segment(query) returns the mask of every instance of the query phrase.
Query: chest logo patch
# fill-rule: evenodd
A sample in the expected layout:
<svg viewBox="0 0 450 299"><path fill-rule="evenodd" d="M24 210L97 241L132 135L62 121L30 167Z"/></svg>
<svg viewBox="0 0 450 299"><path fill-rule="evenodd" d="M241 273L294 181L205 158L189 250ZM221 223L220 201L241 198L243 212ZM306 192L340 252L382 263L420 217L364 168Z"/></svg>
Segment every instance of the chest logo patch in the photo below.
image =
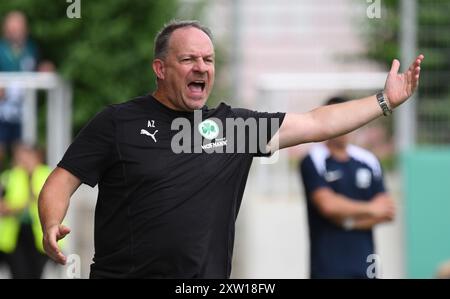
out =
<svg viewBox="0 0 450 299"><path fill-rule="evenodd" d="M335 171L330 171L326 172L324 176L326 181L330 183L338 180L343 176L342 172L339 170L333 170Z"/></svg>
<svg viewBox="0 0 450 299"><path fill-rule="evenodd" d="M358 188L365 189L369 187L370 187L372 179L371 173L368 169L364 168L358 168L356 172L356 185Z"/></svg>
<svg viewBox="0 0 450 299"><path fill-rule="evenodd" d="M150 137L154 140L155 144L157 141L156 136L155 136L158 131L159 130L156 130L152 133L145 129L141 129L140 133L141 135L145 135ZM154 120L149 120L148 123L148 128L155 128L155 124Z"/></svg>
<svg viewBox="0 0 450 299"><path fill-rule="evenodd" d="M216 138L219 134L219 127L216 122L215 122L212 120L206 120L202 122L201 122L198 126L199 133L205 138L211 140Z"/></svg>

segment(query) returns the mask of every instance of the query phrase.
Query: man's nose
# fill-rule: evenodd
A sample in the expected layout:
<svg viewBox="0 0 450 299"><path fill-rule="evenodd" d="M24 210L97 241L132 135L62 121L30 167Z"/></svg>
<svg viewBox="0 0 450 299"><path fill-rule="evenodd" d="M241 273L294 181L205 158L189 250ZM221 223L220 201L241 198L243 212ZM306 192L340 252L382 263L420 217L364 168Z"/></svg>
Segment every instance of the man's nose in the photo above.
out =
<svg viewBox="0 0 450 299"><path fill-rule="evenodd" d="M197 72L203 73L207 72L208 68L207 64L205 62L202 58L200 58L196 60L194 64L193 70Z"/></svg>

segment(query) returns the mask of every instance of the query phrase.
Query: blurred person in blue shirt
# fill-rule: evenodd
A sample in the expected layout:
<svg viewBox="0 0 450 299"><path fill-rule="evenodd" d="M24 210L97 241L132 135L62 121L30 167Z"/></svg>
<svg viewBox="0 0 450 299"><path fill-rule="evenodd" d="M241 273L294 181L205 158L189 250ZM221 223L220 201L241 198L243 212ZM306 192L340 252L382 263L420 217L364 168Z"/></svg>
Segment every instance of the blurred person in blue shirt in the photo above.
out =
<svg viewBox="0 0 450 299"><path fill-rule="evenodd" d="M307 200L307 205L310 241L310 270L311 278L368 278L367 270L369 265L367 261L369 256L375 253L372 229L376 224L393 220L395 213L395 209L393 201L386 192L383 181L382 169L378 160L371 152L348 143L349 135L342 135L322 143L314 145L300 164L300 171ZM334 97L327 101L327 105L342 103L347 99L340 97Z"/></svg>
<svg viewBox="0 0 450 299"><path fill-rule="evenodd" d="M37 48L33 41L28 38L28 27L26 18L24 14L18 11L14 11L7 14L3 24L3 38L0 42L0 67L1 71L11 72L30 71L34 71L37 66L37 59L38 55Z"/></svg>
<svg viewBox="0 0 450 299"><path fill-rule="evenodd" d="M45 61L38 64L39 55L37 47L33 41L29 38L27 20L24 14L18 11L12 11L7 14L3 23L3 39L0 40L0 72L24 72L45 71L49 72L54 71L54 65L49 61ZM21 140L22 103L24 96L23 90L18 86L8 86L5 88L0 88L0 161L4 161L5 151L10 152L12 143Z"/></svg>
<svg viewBox="0 0 450 299"><path fill-rule="evenodd" d="M28 38L28 27L26 17L22 12L16 11L12 11L6 15L3 24L3 38L0 42L0 72L30 72L36 70L38 55L37 46ZM0 161L4 160L5 151L10 151L11 144L21 139L21 126L22 110L23 90L15 86L9 86L4 89L0 88Z"/></svg>

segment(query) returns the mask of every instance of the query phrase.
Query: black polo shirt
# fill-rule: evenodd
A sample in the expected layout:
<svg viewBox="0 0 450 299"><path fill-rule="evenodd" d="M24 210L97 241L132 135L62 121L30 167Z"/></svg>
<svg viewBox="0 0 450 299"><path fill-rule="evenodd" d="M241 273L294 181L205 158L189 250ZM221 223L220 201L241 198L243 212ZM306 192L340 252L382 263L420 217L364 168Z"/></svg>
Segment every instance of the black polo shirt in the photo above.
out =
<svg viewBox="0 0 450 299"><path fill-rule="evenodd" d="M254 151L251 143L269 140L277 130L284 118L284 113L260 113L244 109L235 109L222 103L216 109L200 109L201 123L194 117L194 113L174 111L166 107L151 96L143 96L121 104L110 105L92 119L71 144L58 166L67 170L92 187L98 183L99 191L95 215L95 251L94 262L91 267L91 277L128 278L228 278L230 274L235 230L235 224L250 167L254 156L266 155L263 147L257 147L258 151ZM225 124L227 120L254 120L258 133L257 141L251 137L248 128L243 138L236 138L232 145L228 139L231 131ZM187 126L179 127L180 119L182 124L190 124L191 138L180 140L181 132L188 132ZM186 141L190 144L181 153L179 145L186 145ZM224 151L211 153L211 149ZM234 136L241 136L234 129ZM215 126L221 122L224 126Z"/></svg>

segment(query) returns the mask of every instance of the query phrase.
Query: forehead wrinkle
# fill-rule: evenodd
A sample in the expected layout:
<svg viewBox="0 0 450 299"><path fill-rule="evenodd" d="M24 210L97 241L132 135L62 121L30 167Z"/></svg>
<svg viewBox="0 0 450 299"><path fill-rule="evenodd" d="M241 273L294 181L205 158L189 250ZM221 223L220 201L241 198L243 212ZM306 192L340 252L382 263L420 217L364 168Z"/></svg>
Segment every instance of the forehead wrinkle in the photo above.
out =
<svg viewBox="0 0 450 299"><path fill-rule="evenodd" d="M185 35L177 36L180 35L179 31L198 30L194 28L181 28L176 30L175 30L169 40L168 51L175 53L176 56L181 55L188 55L191 53L201 53L200 56L214 55L214 46L212 42L208 36L200 30L197 34L200 33L198 36L193 34L192 35L196 39L192 41L193 38L189 38ZM204 51L210 52L205 54ZM199 36L203 36L200 39Z"/></svg>

